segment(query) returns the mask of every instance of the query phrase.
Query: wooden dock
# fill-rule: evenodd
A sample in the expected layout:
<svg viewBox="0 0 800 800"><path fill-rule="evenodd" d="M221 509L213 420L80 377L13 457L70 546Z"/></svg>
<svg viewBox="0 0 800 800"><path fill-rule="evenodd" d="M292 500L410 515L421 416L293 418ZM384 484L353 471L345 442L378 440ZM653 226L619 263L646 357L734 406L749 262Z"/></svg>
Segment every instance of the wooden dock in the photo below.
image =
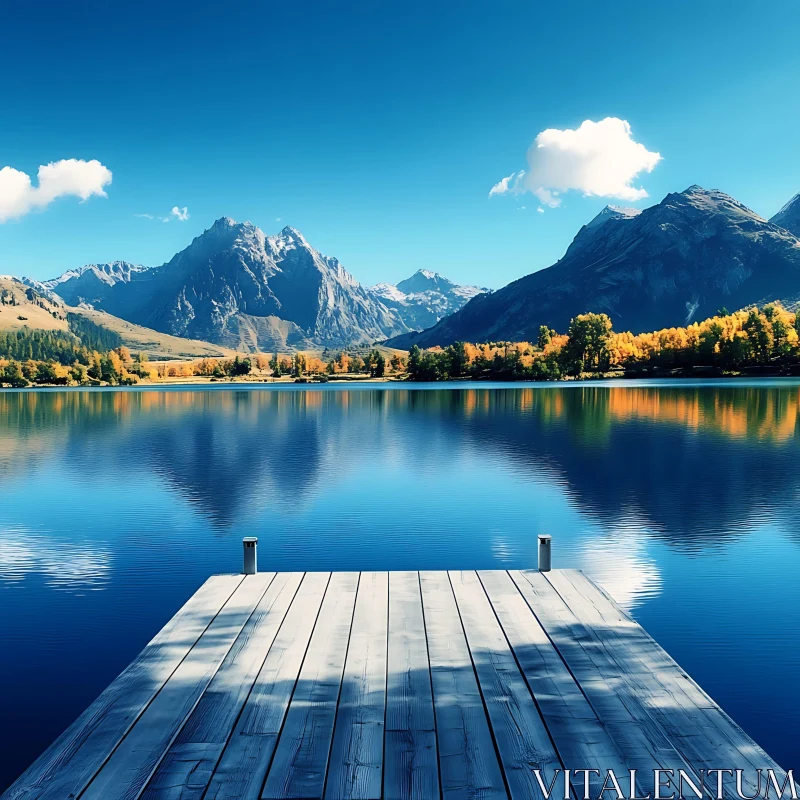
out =
<svg viewBox="0 0 800 800"><path fill-rule="evenodd" d="M597 798L609 769L622 781L635 768L639 795L653 791L653 770L672 769L698 781L704 769L745 769L744 791L753 795L757 768L785 774L631 618L580 571L559 570L547 573L528 571L270 573L212 576L104 693L2 796L7 799L100 800L166 799L371 800L528 800L545 796L535 770L547 786L555 779L554 799L564 798L563 769L600 771L588 777L591 798ZM584 798L584 774L572 775L573 798ZM731 777L723 796L737 797Z"/></svg>

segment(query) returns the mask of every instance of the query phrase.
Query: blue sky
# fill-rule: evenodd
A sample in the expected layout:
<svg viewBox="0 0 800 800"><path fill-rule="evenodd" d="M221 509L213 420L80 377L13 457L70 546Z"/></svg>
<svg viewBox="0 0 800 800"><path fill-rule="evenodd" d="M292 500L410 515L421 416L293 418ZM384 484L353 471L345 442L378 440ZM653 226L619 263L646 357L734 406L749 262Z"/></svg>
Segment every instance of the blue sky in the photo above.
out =
<svg viewBox="0 0 800 800"><path fill-rule="evenodd" d="M497 287L559 259L577 229L609 202L644 207L694 183L726 191L767 217L800 190L800 5L793 0L761 6L751 2L561 3L439 1L163 3L44 2L4 3L0 23L0 165L35 177L39 166L66 159L97 160L114 175L103 196L60 197L0 224L0 272L44 278L85 263L122 259L152 265L166 261L221 215L252 221L271 234L289 223L365 283L400 280L421 267L437 270L460 282ZM492 185L526 166L526 150L545 129L567 130L608 117L628 121L633 139L662 160L630 181L650 196L635 202L566 191L551 208L529 192L488 197ZM173 207L189 209L185 222L170 213Z"/></svg>

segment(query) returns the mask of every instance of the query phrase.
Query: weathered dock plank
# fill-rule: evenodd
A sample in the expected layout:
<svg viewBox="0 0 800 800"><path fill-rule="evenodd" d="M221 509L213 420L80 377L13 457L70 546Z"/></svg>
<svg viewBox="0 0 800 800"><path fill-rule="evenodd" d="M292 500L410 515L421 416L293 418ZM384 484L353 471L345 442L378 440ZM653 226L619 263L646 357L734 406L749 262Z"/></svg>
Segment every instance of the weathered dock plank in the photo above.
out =
<svg viewBox="0 0 800 800"><path fill-rule="evenodd" d="M281 573L275 577L181 731L166 753L142 795L145 800L200 800L211 778L237 720L302 580L304 573Z"/></svg>
<svg viewBox="0 0 800 800"><path fill-rule="evenodd" d="M210 780L206 797L216 800L255 800L259 798L284 720L331 577L330 573L306 573L296 596L260 671L248 700Z"/></svg>
<svg viewBox="0 0 800 800"><path fill-rule="evenodd" d="M609 769L622 776L633 766L626 760L586 697L508 573L499 571L480 571L479 577L516 658L531 693L535 698L545 723L564 765L600 770L602 775ZM589 782L592 797L597 797L602 787L602 776L590 773ZM572 779L577 797L583 797L583 777ZM659 766L655 761L646 761L648 773ZM637 761L636 766L643 768L645 763Z"/></svg>
<svg viewBox="0 0 800 800"><path fill-rule="evenodd" d="M544 573L527 571L275 573L211 577L109 688L3 795L3 800L135 800L540 800L557 770L572 769L572 795L599 798L608 769L619 777L636 770L638 795L654 792L654 769L682 770L696 782L704 769L744 769L743 792L754 795L756 770L774 770L780 784L786 774L604 591L579 572L563 570ZM724 797L735 797L733 779L725 785ZM564 797L563 776L551 795ZM715 780L705 794L717 793Z"/></svg>
<svg viewBox="0 0 800 800"><path fill-rule="evenodd" d="M386 702L387 635L388 631L388 572L366 572L361 574L335 725L335 730L325 791L325 800L380 800L382 795L382 783Z"/></svg>
<svg viewBox="0 0 800 800"><path fill-rule="evenodd" d="M439 773L431 679L419 574L415 572L392 572L389 576L389 621L385 765L383 793L385 800L439 800Z"/></svg>
<svg viewBox="0 0 800 800"><path fill-rule="evenodd" d="M275 573L266 573L243 580L228 601L142 714L136 724L120 743L81 795L86 800L119 800L137 796L159 761L207 688L228 652L268 588Z"/></svg>
<svg viewBox="0 0 800 800"><path fill-rule="evenodd" d="M337 708L359 581L359 573L333 573L290 705L271 768L261 795L265 800L322 800Z"/></svg>
<svg viewBox="0 0 800 800"><path fill-rule="evenodd" d="M721 764L734 764L743 770L743 786L745 795L755 795L757 787L753 780L757 769L773 769L777 774L785 776L779 766L737 725L720 708L641 627L627 615L603 592L580 572L570 570L553 573L549 580L563 598L598 636L604 636L610 643L609 649L624 667L623 673L632 690L643 702L686 761L697 769L716 769ZM735 787L731 784L726 796L737 798Z"/></svg>
<svg viewBox="0 0 800 800"><path fill-rule="evenodd" d="M533 772L538 769L545 785L549 785L557 771L563 768L532 695L516 664L514 656L476 573L472 571L449 572L459 611L481 690L491 724L505 777L512 800L525 800L544 797L542 790Z"/></svg>
<svg viewBox="0 0 800 800"><path fill-rule="evenodd" d="M44 753L2 797L9 800L62 800L66 797L78 797L153 698L191 649L243 580L241 575L219 575L211 577L149 643L142 652L79 718Z"/></svg>
<svg viewBox="0 0 800 800"><path fill-rule="evenodd" d="M545 576L540 573L511 571L510 575L532 609L602 723L614 741L629 769L637 769L642 795L652 788L654 763L660 769L692 769L674 747L665 733L651 716L641 701L629 688L624 678L624 671L614 657L613 648L607 648L567 605Z"/></svg>
<svg viewBox="0 0 800 800"><path fill-rule="evenodd" d="M434 700L442 795L449 800L493 800L507 797L502 771L498 761L490 728L452 588L446 572L421 572L421 582Z"/></svg>

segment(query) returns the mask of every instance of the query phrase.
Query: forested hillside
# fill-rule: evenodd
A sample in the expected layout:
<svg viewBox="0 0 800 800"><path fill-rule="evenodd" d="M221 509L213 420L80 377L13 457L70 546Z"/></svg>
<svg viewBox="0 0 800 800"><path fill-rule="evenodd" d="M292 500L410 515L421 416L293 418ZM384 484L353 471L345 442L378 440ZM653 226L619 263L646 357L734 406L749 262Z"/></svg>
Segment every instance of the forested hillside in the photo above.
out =
<svg viewBox="0 0 800 800"><path fill-rule="evenodd" d="M645 333L615 332L606 314L585 314L574 317L564 335L542 325L536 342L499 342L480 344L457 342L452 345L422 350L416 345L411 348L408 360L409 380L433 381L462 378L506 380L549 380L603 374L647 375L665 371L705 369L722 374L736 373L751 368L770 368L774 371L795 374L800 368L800 314L791 313L776 303L730 313L724 308L714 317L686 326Z"/></svg>
<svg viewBox="0 0 800 800"><path fill-rule="evenodd" d="M80 339L82 345L89 350L105 351L115 349L123 345L122 337L116 332L95 323L83 316L75 313L69 312L67 316L70 331Z"/></svg>
<svg viewBox="0 0 800 800"><path fill-rule="evenodd" d="M54 360L62 364L70 364L76 360L87 357L88 352L75 335L67 332L56 330L33 330L26 328L19 328L9 331L0 331L0 357L22 361L30 359L39 360Z"/></svg>

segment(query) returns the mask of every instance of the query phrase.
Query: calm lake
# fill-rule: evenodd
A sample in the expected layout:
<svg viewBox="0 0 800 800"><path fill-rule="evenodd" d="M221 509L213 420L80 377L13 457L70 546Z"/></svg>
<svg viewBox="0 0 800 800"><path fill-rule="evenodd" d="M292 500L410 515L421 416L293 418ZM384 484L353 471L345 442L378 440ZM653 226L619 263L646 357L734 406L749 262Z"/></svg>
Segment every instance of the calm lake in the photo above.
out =
<svg viewBox="0 0 800 800"><path fill-rule="evenodd" d="M241 537L259 536L259 566L264 570L522 568L535 566L537 533L552 533L554 567L580 567L606 587L735 720L785 768L800 769L800 382L778 381L540 385L460 384L456 387L391 385L0 392L0 687L0 724L5 734L0 756L0 791L10 783L108 684L211 573L241 571Z"/></svg>

